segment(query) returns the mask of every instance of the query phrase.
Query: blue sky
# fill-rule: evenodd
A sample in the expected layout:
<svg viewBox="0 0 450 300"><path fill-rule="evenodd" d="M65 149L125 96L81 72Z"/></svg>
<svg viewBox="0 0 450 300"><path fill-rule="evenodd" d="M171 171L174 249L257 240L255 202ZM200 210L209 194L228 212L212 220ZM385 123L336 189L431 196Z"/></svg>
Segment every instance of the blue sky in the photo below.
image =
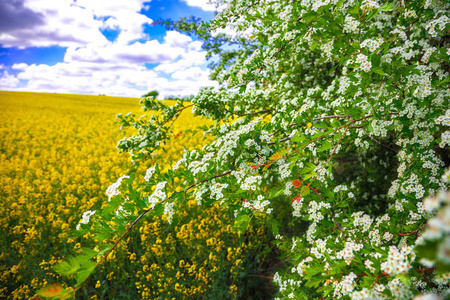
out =
<svg viewBox="0 0 450 300"><path fill-rule="evenodd" d="M0 0L0 90L6 90L84 94L104 94L109 95L139 97L149 91L156 90L160 92L160 98L171 95L183 96L194 94L203 86L216 86L208 78L209 72L206 68L205 52L201 48L201 43L186 35L173 31L168 31L160 25L151 25L155 20L170 18L174 20L192 15L206 20L213 19L215 7L206 0L67 0Z"/></svg>

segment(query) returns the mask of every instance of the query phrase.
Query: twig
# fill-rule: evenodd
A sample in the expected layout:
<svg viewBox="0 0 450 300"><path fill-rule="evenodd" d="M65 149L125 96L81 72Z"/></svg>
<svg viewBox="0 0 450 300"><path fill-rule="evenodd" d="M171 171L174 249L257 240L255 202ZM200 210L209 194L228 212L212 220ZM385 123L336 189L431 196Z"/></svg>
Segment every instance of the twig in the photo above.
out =
<svg viewBox="0 0 450 300"><path fill-rule="evenodd" d="M389 149L395 152L395 153L399 153L396 150L386 145L385 145L374 138L363 129L362 129L367 135L367 136L373 140L377 143L383 146L384 147Z"/></svg>
<svg viewBox="0 0 450 300"><path fill-rule="evenodd" d="M253 115L263 113L269 113L272 111L270 110L261 110L261 111L249 113L243 114L246 115Z"/></svg>
<svg viewBox="0 0 450 300"><path fill-rule="evenodd" d="M334 222L341 232L344 239L345 241L346 239L345 235L341 227L337 221L332 211L330 209L330 212Z"/></svg>
<svg viewBox="0 0 450 300"><path fill-rule="evenodd" d="M414 234L418 232L420 230L418 229L414 230L413 232L405 234L402 234L398 233L399 236L409 236Z"/></svg>

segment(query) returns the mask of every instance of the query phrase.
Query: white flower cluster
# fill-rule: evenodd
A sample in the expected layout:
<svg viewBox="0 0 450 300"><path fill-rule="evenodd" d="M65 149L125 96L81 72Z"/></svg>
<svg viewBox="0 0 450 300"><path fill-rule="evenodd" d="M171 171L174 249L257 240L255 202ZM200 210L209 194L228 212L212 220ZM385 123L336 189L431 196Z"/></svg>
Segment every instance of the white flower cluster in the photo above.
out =
<svg viewBox="0 0 450 300"><path fill-rule="evenodd" d="M331 2L335 3L338 1L334 0L311 0L312 4L311 10L312 9L313 11L317 11L320 7L328 5Z"/></svg>
<svg viewBox="0 0 450 300"><path fill-rule="evenodd" d="M146 173L144 177L144 179L147 183L150 180L153 175L155 171L155 167L154 166L149 168L146 171Z"/></svg>
<svg viewBox="0 0 450 300"><path fill-rule="evenodd" d="M330 59L332 56L333 45L333 41L331 41L327 43L322 45L321 48L323 50L323 54L328 58Z"/></svg>
<svg viewBox="0 0 450 300"><path fill-rule="evenodd" d="M433 90L431 84L431 73L423 73L420 75L414 74L408 77L408 80L419 85L414 92L414 95L421 98L424 98L432 94Z"/></svg>
<svg viewBox="0 0 450 300"><path fill-rule="evenodd" d="M376 51L381 45L383 43L383 39L380 38L375 40L371 39L367 39L362 42L360 46L363 48L368 47L369 51L372 52Z"/></svg>
<svg viewBox="0 0 450 300"><path fill-rule="evenodd" d="M348 189L349 188L345 185L338 185L334 188L333 192L336 193L342 190L343 191L347 191Z"/></svg>
<svg viewBox="0 0 450 300"><path fill-rule="evenodd" d="M77 230L79 230L81 226L81 223L85 224L89 223L90 219L90 216L94 215L96 211L88 210L83 213L82 218L79 223L76 227Z"/></svg>
<svg viewBox="0 0 450 300"><path fill-rule="evenodd" d="M117 217L118 216L130 216L131 214L132 213L128 211L123 208L123 205L120 205L117 209L115 213Z"/></svg>
<svg viewBox="0 0 450 300"><path fill-rule="evenodd" d="M429 47L425 52L421 60L422 62L427 63L431 55L436 49L435 47Z"/></svg>
<svg viewBox="0 0 450 300"><path fill-rule="evenodd" d="M207 171L207 167L209 166L208 160L209 161L213 158L215 153L211 152L209 153L208 153L203 156L201 161L194 161L189 164L188 169L193 172L194 177L197 173L201 172L203 173Z"/></svg>
<svg viewBox="0 0 450 300"><path fill-rule="evenodd" d="M359 212L354 213L351 215L354 219L353 223L355 227L359 227L362 226L362 232L365 232L369 230L373 220L370 216L361 211Z"/></svg>
<svg viewBox="0 0 450 300"><path fill-rule="evenodd" d="M172 168L173 171L177 170L177 168L178 170L181 164L186 162L186 159L184 157L179 160L177 162Z"/></svg>
<svg viewBox="0 0 450 300"><path fill-rule="evenodd" d="M447 145L450 145L450 130L449 132L448 130L443 133L442 132L441 139L441 143L439 143L439 145L442 149L443 148Z"/></svg>
<svg viewBox="0 0 450 300"><path fill-rule="evenodd" d="M373 135L377 136L386 137L387 135L387 131L386 127L387 127L392 124L392 121L380 120L374 119L371 124L373 131Z"/></svg>
<svg viewBox="0 0 450 300"><path fill-rule="evenodd" d="M326 171L325 167L318 165L314 170L315 174L316 172L317 177L316 177L319 181L323 182L325 181L325 177L327 174L327 169Z"/></svg>
<svg viewBox="0 0 450 300"><path fill-rule="evenodd" d="M293 9L292 5L288 5L282 8L284 9L278 14L278 18L279 18L285 21L289 21L292 17L292 9Z"/></svg>
<svg viewBox="0 0 450 300"><path fill-rule="evenodd" d="M207 193L209 190L207 186L206 185L202 185L195 191L194 196L195 200L197 201L198 205L201 205L203 197L203 194Z"/></svg>
<svg viewBox="0 0 450 300"><path fill-rule="evenodd" d="M296 269L297 271L300 276L303 276L304 273L306 268L309 266L306 264L314 260L313 259L312 257L308 257L304 259L298 264Z"/></svg>
<svg viewBox="0 0 450 300"><path fill-rule="evenodd" d="M382 293L386 288L384 285L375 283L370 291L366 288L364 288L360 291L356 291L351 294L350 297L353 300L364 300L368 299L373 300L378 300L389 299L387 295Z"/></svg>
<svg viewBox="0 0 450 300"><path fill-rule="evenodd" d="M322 254L326 251L328 252L326 253L331 253L331 249L327 249L326 246L327 239L323 240L321 239L317 239L316 243L316 247L312 247L310 251L310 253L314 254L318 259L322 258L324 255Z"/></svg>
<svg viewBox="0 0 450 300"><path fill-rule="evenodd" d="M369 72L372 66L371 62L369 60L368 62L367 56L361 53L359 54L358 54L356 59L355 62L359 64L360 64L361 71L362 70L366 72Z"/></svg>
<svg viewBox="0 0 450 300"><path fill-rule="evenodd" d="M220 200L224 196L222 192L223 189L228 187L228 184L224 183L213 183L211 187L210 186L211 196L216 198L216 200Z"/></svg>
<svg viewBox="0 0 450 300"><path fill-rule="evenodd" d="M375 0L363 0L361 4L361 9L365 10L365 11L380 7L379 3Z"/></svg>
<svg viewBox="0 0 450 300"><path fill-rule="evenodd" d="M335 289L333 296L336 298L340 299L342 296L350 294L353 290L355 285L355 280L358 276L352 272L350 274L342 277L342 281L337 283L334 283Z"/></svg>
<svg viewBox="0 0 450 300"><path fill-rule="evenodd" d="M251 121L247 124L242 125L237 129L231 131L224 135L220 137L210 145L213 147L216 147L218 150L216 157L216 161L225 161L228 156L234 156L234 150L237 146L241 135L245 135L253 131L256 125L261 122L262 118L258 117ZM238 124L244 120L242 119L235 120L235 124ZM212 152L208 160L215 155ZM189 165L189 170L191 167Z"/></svg>
<svg viewBox="0 0 450 300"><path fill-rule="evenodd" d="M281 164L279 167L279 173L281 177L281 179L284 179L290 176L291 175L291 171L288 163L284 163L286 164Z"/></svg>
<svg viewBox="0 0 450 300"><path fill-rule="evenodd" d="M275 34L269 37L268 42L269 44L273 44L275 40L277 40L280 36L280 34L278 33Z"/></svg>
<svg viewBox="0 0 450 300"><path fill-rule="evenodd" d="M245 201L243 207L246 208L250 208L257 211L264 212L264 210L270 203L270 201L266 200L264 200L265 197L261 195L260 194L257 198L257 200ZM270 214L272 211L271 207L266 210L266 213Z"/></svg>
<svg viewBox="0 0 450 300"><path fill-rule="evenodd" d="M165 200L166 198L166 194L163 190L165 187L167 183L167 181L162 181L157 184L153 193L148 198L148 204L150 204L152 209L157 203L158 203Z"/></svg>
<svg viewBox="0 0 450 300"><path fill-rule="evenodd" d="M108 197L108 201L110 201L113 196L116 196L120 194L119 188L123 179L130 178L129 176L125 175L121 177L116 181L116 182L109 186L107 190L106 189L106 194Z"/></svg>
<svg viewBox="0 0 450 300"><path fill-rule="evenodd" d="M164 214L168 216L168 223L171 224L173 219L174 210L173 209L173 203L166 202L164 208Z"/></svg>
<svg viewBox="0 0 450 300"><path fill-rule="evenodd" d="M440 116L434 120L437 125L450 126L450 109L447 109L445 114Z"/></svg>
<svg viewBox="0 0 450 300"><path fill-rule="evenodd" d="M403 16L406 18L415 18L413 19L417 18L417 15L415 11L409 9L405 9L403 13Z"/></svg>
<svg viewBox="0 0 450 300"><path fill-rule="evenodd" d="M369 144L368 141L362 141L360 140L362 139L358 138L356 139L355 140L355 146L358 147L367 149L369 148Z"/></svg>
<svg viewBox="0 0 450 300"><path fill-rule="evenodd" d="M293 216L295 217L299 217L301 215L300 210L303 204L303 198L299 197L295 197L293 203L292 201L292 206L294 210L293 212Z"/></svg>
<svg viewBox="0 0 450 300"><path fill-rule="evenodd" d="M262 178L262 177L258 175L256 176L252 176L245 178L243 183L239 187L243 190L251 190L255 191L257 187L257 185L260 185L260 182Z"/></svg>
<svg viewBox="0 0 450 300"><path fill-rule="evenodd" d="M417 175L413 173L412 173L409 178L405 181L403 183L400 188L400 191L405 195L409 194L410 193L416 193L416 199L422 199L425 193L425 190L422 184L419 183L419 179Z"/></svg>
<svg viewBox="0 0 450 300"><path fill-rule="evenodd" d="M411 247L406 246L401 248L400 250L394 246L390 246L387 261L381 263L381 270L392 276L399 274L406 273L410 270L411 266L407 255L411 255L413 261L414 255Z"/></svg>
<svg viewBox="0 0 450 300"><path fill-rule="evenodd" d="M336 253L336 258L339 259L344 259L347 265L349 265L354 258L355 256L353 252L358 252L363 248L363 244L360 244L352 242L346 242L345 247L344 249Z"/></svg>
<svg viewBox="0 0 450 300"><path fill-rule="evenodd" d="M385 232L383 236L383 239L387 241L390 241L393 237L394 235L389 232Z"/></svg>
<svg viewBox="0 0 450 300"><path fill-rule="evenodd" d="M271 137L267 131L266 130L262 130L261 132L261 136L260 137L261 141L265 141L269 142L271 141Z"/></svg>
<svg viewBox="0 0 450 300"><path fill-rule="evenodd" d="M444 261L448 264L450 263L450 259L448 255L450 251L450 192L440 191L436 197L429 197L424 202L425 209L431 213L441 207L437 215L429 220L427 224L427 228L420 238L417 243L422 245L424 241L431 241L442 240L442 241L438 249L437 259ZM450 169L446 172L450 175ZM422 260L421 263L425 263Z"/></svg>
<svg viewBox="0 0 450 300"><path fill-rule="evenodd" d="M426 29L427 29L429 34L433 37L437 37L438 33L436 30L436 25L439 29L439 30L443 31L446 25L446 24L450 23L450 18L444 15L437 19L433 20L426 25Z"/></svg>
<svg viewBox="0 0 450 300"><path fill-rule="evenodd" d="M353 16L348 15L345 17L344 32L353 33L358 33L358 27L360 24L361 23L352 17Z"/></svg>
<svg viewBox="0 0 450 300"><path fill-rule="evenodd" d="M388 283L388 287L391 292L394 299L411 299L414 297L414 293L407 287L401 282L399 278L394 279Z"/></svg>

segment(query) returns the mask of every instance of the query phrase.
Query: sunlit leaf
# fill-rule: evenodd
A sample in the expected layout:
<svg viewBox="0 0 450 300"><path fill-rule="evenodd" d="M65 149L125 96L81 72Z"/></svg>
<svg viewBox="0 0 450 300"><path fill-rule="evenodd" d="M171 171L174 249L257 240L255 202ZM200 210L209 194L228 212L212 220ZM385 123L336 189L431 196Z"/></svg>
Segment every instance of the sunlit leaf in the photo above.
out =
<svg viewBox="0 0 450 300"><path fill-rule="evenodd" d="M281 158L281 157L280 153L277 153L273 154L270 158L269 156L269 160L274 161L275 161Z"/></svg>
<svg viewBox="0 0 450 300"><path fill-rule="evenodd" d="M52 285L48 285L37 291L36 294L38 294L40 296L51 298L60 297L68 293L66 292L69 291L69 292L72 290L67 290L60 284L50 284Z"/></svg>

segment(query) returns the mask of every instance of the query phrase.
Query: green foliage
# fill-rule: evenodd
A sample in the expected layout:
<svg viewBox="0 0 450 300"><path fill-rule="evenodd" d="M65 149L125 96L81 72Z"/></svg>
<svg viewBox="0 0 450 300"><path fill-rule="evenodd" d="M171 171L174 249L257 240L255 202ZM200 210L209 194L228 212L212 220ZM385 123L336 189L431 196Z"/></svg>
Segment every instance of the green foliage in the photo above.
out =
<svg viewBox="0 0 450 300"><path fill-rule="evenodd" d="M143 98L150 97L154 99L159 95L159 92L155 90L153 91L151 91L142 96Z"/></svg>

